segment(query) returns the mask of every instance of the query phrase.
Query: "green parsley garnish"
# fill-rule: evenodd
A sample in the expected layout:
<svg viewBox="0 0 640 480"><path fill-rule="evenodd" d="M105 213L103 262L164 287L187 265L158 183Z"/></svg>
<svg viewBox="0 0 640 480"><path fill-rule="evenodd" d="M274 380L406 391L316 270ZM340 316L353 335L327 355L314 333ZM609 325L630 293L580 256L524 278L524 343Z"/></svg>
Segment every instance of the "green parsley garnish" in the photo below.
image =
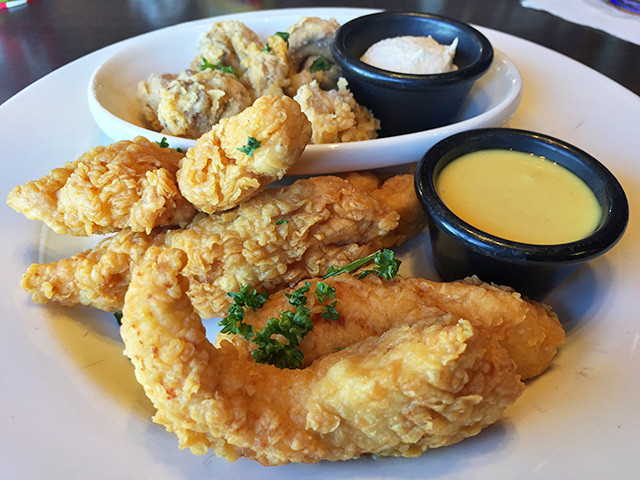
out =
<svg viewBox="0 0 640 480"><path fill-rule="evenodd" d="M264 48L261 50L268 53L272 51L272 49L269 44L270 43L266 43Z"/></svg>
<svg viewBox="0 0 640 480"><path fill-rule="evenodd" d="M275 35L280 36L285 42L288 48L289 44L289 38L290 34L287 32L276 32Z"/></svg>
<svg viewBox="0 0 640 480"><path fill-rule="evenodd" d="M255 138L250 136L247 139L247 144L242 147L237 149L241 152L245 154L249 157L251 157L257 148L259 148L261 144L262 143Z"/></svg>
<svg viewBox="0 0 640 480"><path fill-rule="evenodd" d="M275 225L288 224L289 222L288 220L284 219L281 218L275 222Z"/></svg>
<svg viewBox="0 0 640 480"><path fill-rule="evenodd" d="M315 60L310 67L310 72L313 73L328 70L335 64L324 56L320 56Z"/></svg>
<svg viewBox="0 0 640 480"><path fill-rule="evenodd" d="M279 318L273 317L268 320L266 326L258 332L254 332L253 326L244 322L247 307L255 311L262 307L269 297L268 293L259 293L248 286L242 286L239 293L227 293L235 301L229 308L227 314L218 324L223 327L221 332L242 335L246 340L254 343L258 347L250 353L256 362L271 364L279 368L295 368L300 367L304 356L299 347L301 340L314 328L310 310L307 306L307 295L311 289L308 280L303 286L290 293L284 293L290 304L296 310L282 310ZM344 273L351 273L372 262L377 265L371 269L360 272L359 278L363 278L372 273L390 281L397 274L400 260L394 258L393 251L383 249L340 268L330 268L325 278ZM335 298L335 288L320 280L316 285L314 295L324 306L322 317L329 320L337 320L339 315Z"/></svg>
<svg viewBox="0 0 640 480"><path fill-rule="evenodd" d="M122 324L122 320L123 316L122 312L118 311L119 312L113 312L113 314L116 320L118 325L121 326Z"/></svg>
<svg viewBox="0 0 640 480"><path fill-rule="evenodd" d="M337 268L332 266L328 270L326 274L323 278L328 278L343 273L351 273L373 261L377 265L370 270L365 270L361 272L358 278L362 279L370 274L375 274L384 279L389 280L393 279L397 275L401 260L394 258L394 253L390 250L385 249L374 253L353 262L342 267Z"/></svg>
<svg viewBox="0 0 640 480"><path fill-rule="evenodd" d="M238 74L235 71L232 66L226 66L222 65L221 60L219 60L214 64L209 62L206 58L202 57L202 62L200 65L200 70L203 71L207 69L216 70L220 71L223 73L228 73L232 74L238 78L239 78Z"/></svg>
<svg viewBox="0 0 640 480"><path fill-rule="evenodd" d="M160 147L161 148L169 148L169 144L166 137L164 137L158 142L154 142L157 143ZM180 153L182 153L182 152L181 148L175 148L176 151Z"/></svg>
<svg viewBox="0 0 640 480"><path fill-rule="evenodd" d="M247 340L251 340L253 336L253 326L244 323L245 313L245 306L255 311L262 307L269 297L269 293L258 293L255 289L251 291L248 285L243 285L239 293L229 292L228 295L233 298L234 302L229 308L227 316L220 321L219 325L223 327L220 333L240 334Z"/></svg>

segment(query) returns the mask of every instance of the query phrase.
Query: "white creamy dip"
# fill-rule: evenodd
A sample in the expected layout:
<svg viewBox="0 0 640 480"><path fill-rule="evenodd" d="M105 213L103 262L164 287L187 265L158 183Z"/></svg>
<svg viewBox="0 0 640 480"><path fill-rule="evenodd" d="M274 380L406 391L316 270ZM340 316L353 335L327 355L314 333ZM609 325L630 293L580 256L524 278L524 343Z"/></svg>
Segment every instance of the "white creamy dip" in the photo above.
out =
<svg viewBox="0 0 640 480"><path fill-rule="evenodd" d="M453 62L458 41L457 37L449 46L440 44L430 36L426 37L420 36L400 36L380 40L369 47L360 60L372 66L393 72L413 74L432 74L449 72L457 69Z"/></svg>

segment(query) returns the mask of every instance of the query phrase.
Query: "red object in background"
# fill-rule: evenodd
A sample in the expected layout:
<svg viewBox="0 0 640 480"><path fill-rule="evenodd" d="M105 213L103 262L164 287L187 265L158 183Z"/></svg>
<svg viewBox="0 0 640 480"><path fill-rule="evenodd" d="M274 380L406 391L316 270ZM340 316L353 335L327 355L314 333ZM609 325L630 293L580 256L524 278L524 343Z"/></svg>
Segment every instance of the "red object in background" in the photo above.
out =
<svg viewBox="0 0 640 480"><path fill-rule="evenodd" d="M10 8L17 6L26 4L29 0L11 0L13 1L1 2L0 3L0 10L2 10Z"/></svg>

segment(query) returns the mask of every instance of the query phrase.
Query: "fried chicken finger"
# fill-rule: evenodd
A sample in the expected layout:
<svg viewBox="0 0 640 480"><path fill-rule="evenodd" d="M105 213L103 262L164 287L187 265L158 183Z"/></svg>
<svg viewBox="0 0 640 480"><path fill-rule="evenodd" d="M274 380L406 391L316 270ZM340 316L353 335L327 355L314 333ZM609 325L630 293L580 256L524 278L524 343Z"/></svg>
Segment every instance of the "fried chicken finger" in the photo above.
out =
<svg viewBox="0 0 640 480"><path fill-rule="evenodd" d="M451 317L448 321L432 325L428 321L391 330L379 337L373 337L325 357L304 369L281 370L269 365L255 364L250 357L224 343L218 350L207 340L200 318L193 308L187 294L188 280L179 274L187 261L185 253L175 249L163 250L152 247L136 268L125 301L121 333L138 380L157 410L154 420L176 434L182 448L190 448L195 454L204 454L210 449L217 455L232 461L240 457L252 458L265 465L356 458L366 454L416 456L428 449L457 442L499 419L504 409L519 397L523 386L506 351L494 340L478 333L469 322Z"/></svg>

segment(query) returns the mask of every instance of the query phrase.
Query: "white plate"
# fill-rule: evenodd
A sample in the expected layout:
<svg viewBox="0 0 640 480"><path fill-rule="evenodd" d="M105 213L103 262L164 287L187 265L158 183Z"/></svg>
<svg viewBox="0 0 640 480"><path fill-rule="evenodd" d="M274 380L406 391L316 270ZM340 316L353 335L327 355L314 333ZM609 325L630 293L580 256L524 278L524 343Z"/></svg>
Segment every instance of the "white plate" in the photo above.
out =
<svg viewBox="0 0 640 480"><path fill-rule="evenodd" d="M185 150L196 144L193 140L163 134L147 129L141 115L141 105L137 95L137 84L153 73L179 73L187 68L195 55L198 38L213 24L210 18L176 26L153 32L119 43L116 52L97 68L88 85L89 108L98 126L113 140L131 139L139 134L153 141L161 141L165 136L170 146ZM455 123L430 130L387 138L341 144L309 145L301 158L288 173L302 175L362 170L403 164L418 161L429 147L445 137L461 131L476 128L502 125L512 117L520 103L522 82L518 68L501 52L496 50L494 62L488 72L476 82ZM245 17L247 26L264 38L278 31L285 30L300 18L287 10L266 18L261 16ZM335 17L341 24L353 17L333 9L326 18Z"/></svg>
<svg viewBox="0 0 640 480"><path fill-rule="evenodd" d="M609 253L577 271L547 300L558 312L567 330L567 341L548 372L528 384L527 390L498 423L458 445L434 450L416 459L383 459L264 468L244 459L232 465L210 455L197 457L178 449L175 437L150 421L153 410L134 378L111 315L86 308L68 308L33 305L17 284L29 263L71 255L84 246L82 240L54 235L5 206L0 210L2 327L0 340L0 477L10 479L102 479L301 478L576 479L635 479L640 471L640 415L638 405L640 394L640 273L640 236L637 211L640 204L640 137L637 133L640 98L600 74L555 52L506 34L482 28L483 33L517 65L523 77L523 103L507 126L536 130L565 139L600 159L618 178L627 192L631 208L629 228L620 243ZM117 50L119 46L102 49L48 75L0 106L0 125L16 127L0 129L3 174L0 180L2 196L16 185L38 177L96 145L110 142L93 122L86 101L86 85L93 71ZM421 237L401 248L404 272L432 277L429 253ZM293 15L361 15L363 11L332 10L301 10L284 12ZM252 21L284 13L257 12L235 17Z"/></svg>

